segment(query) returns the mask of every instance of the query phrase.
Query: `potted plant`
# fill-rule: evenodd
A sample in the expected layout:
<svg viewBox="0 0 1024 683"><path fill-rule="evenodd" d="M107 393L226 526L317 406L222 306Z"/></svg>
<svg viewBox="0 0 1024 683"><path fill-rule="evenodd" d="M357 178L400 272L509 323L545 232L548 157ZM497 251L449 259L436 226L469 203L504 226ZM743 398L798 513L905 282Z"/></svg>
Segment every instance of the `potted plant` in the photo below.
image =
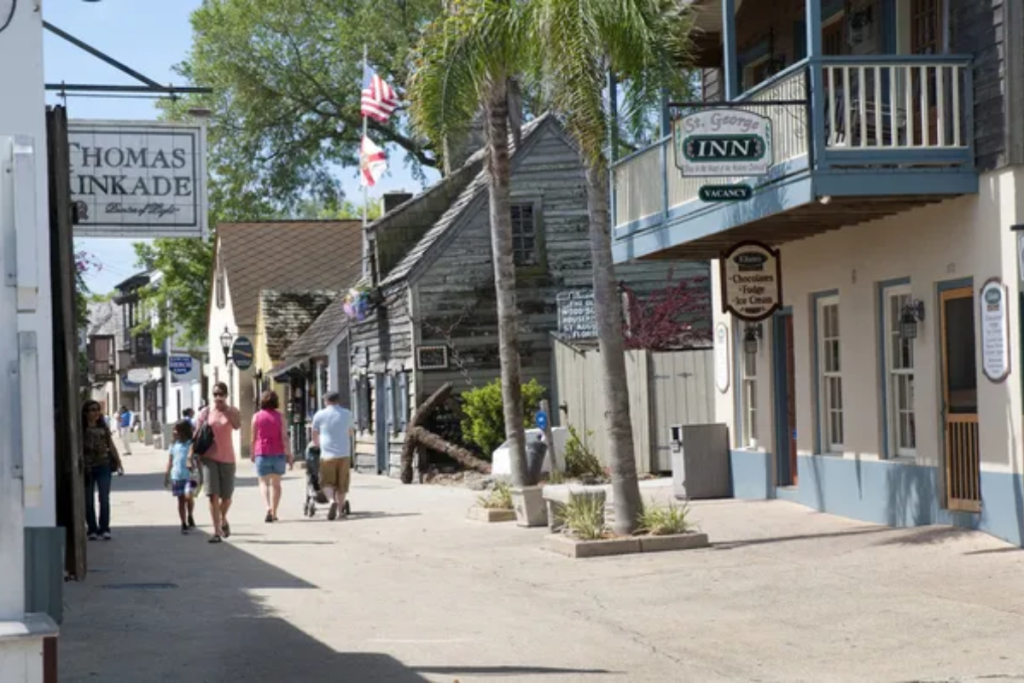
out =
<svg viewBox="0 0 1024 683"><path fill-rule="evenodd" d="M478 497L477 505L469 509L468 517L473 520L491 523L496 522L504 522L516 520L511 487L503 482L497 482L489 493Z"/></svg>

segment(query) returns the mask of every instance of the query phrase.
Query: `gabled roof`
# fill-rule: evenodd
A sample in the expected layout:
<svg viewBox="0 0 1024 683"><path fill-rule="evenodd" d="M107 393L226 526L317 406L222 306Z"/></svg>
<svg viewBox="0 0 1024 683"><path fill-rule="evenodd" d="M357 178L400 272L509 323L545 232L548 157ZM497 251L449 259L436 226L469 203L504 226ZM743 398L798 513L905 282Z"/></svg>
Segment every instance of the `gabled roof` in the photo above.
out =
<svg viewBox="0 0 1024 683"><path fill-rule="evenodd" d="M326 290L340 292L355 284L361 274L362 243L361 222L354 220L330 220L326 221L276 221L233 223L222 223L217 226L216 262L225 270L236 324L241 327L255 325L260 294L262 290L287 291Z"/></svg>
<svg viewBox="0 0 1024 683"><path fill-rule="evenodd" d="M338 291L279 291L265 290L260 293L263 327L267 352L271 359L278 360L282 358L287 348L305 332L338 295Z"/></svg>
<svg viewBox="0 0 1024 683"><path fill-rule="evenodd" d="M329 343L340 335L347 328L349 320L344 311L344 296L339 296L327 306L316 320L285 352L285 359L289 361L303 359L322 354Z"/></svg>
<svg viewBox="0 0 1024 683"><path fill-rule="evenodd" d="M405 256L394 269L389 272L380 285L385 288L397 284L406 279L436 243L454 226L473 202L485 194L488 186L488 178L486 170L482 168L468 184L440 218L433 226ZM520 150L525 149L538 131L542 129L544 123L550 121L555 125L556 121L550 114L544 114L523 126L521 144L517 150L515 143L510 144L510 155L512 162ZM486 150L481 150L469 158L468 164L483 158Z"/></svg>

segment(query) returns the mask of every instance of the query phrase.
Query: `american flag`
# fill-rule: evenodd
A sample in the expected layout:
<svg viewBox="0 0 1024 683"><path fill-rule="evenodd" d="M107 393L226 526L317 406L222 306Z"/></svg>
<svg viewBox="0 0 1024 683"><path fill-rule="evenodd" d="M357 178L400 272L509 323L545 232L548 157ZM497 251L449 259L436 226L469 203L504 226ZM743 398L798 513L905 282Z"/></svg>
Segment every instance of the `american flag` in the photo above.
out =
<svg viewBox="0 0 1024 683"><path fill-rule="evenodd" d="M364 66L364 86L361 99L361 111L363 116L372 118L382 123L386 123L388 119L395 109L398 101L398 97L390 85L374 72Z"/></svg>
<svg viewBox="0 0 1024 683"><path fill-rule="evenodd" d="M365 187L373 187L387 169L386 155L383 149L380 148L367 137L363 137L362 142L360 156L360 183Z"/></svg>

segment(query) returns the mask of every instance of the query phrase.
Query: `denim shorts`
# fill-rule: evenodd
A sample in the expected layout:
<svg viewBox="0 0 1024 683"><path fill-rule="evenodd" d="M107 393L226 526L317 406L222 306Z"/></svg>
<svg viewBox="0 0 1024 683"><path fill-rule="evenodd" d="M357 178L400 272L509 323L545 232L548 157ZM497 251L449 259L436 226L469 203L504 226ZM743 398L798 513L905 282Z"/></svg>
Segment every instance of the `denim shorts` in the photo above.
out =
<svg viewBox="0 0 1024 683"><path fill-rule="evenodd" d="M263 477L270 475L284 475L286 471L286 459L284 455L274 455L256 456L255 462L258 476Z"/></svg>

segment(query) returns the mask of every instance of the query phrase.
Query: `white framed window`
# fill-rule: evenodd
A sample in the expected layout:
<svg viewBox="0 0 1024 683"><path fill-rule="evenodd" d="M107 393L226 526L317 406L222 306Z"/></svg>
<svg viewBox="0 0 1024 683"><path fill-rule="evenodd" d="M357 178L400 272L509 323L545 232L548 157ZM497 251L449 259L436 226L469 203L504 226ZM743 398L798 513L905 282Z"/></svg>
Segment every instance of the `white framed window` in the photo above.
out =
<svg viewBox="0 0 1024 683"><path fill-rule="evenodd" d="M885 358L888 449L890 457L914 457L916 453L916 425L914 409L914 341L902 336L900 323L904 309L912 300L910 285L901 285L883 289L885 349Z"/></svg>
<svg viewBox="0 0 1024 683"><path fill-rule="evenodd" d="M841 339L839 307L839 298L835 296L819 298L817 305L818 371L820 411L820 431L822 448L827 452L842 453L844 441L844 424L840 343Z"/></svg>
<svg viewBox="0 0 1024 683"><path fill-rule="evenodd" d="M740 357L741 387L742 436L745 447L754 448L758 447L757 416L757 354L749 354L745 352L742 333L741 334L737 353Z"/></svg>

